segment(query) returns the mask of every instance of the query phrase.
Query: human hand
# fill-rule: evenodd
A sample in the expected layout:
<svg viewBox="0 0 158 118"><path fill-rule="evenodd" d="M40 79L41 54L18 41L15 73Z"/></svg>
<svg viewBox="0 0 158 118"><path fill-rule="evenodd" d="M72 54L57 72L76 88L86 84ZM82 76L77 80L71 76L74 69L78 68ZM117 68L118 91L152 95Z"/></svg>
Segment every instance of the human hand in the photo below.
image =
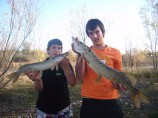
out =
<svg viewBox="0 0 158 118"><path fill-rule="evenodd" d="M30 79L33 81L39 81L40 80L42 75L41 74L41 73L36 71L28 70L28 72L26 74L29 78Z"/></svg>
<svg viewBox="0 0 158 118"><path fill-rule="evenodd" d="M121 90L125 90L126 92L127 88L125 85L115 82L117 81L112 81L112 83L114 87L115 88Z"/></svg>

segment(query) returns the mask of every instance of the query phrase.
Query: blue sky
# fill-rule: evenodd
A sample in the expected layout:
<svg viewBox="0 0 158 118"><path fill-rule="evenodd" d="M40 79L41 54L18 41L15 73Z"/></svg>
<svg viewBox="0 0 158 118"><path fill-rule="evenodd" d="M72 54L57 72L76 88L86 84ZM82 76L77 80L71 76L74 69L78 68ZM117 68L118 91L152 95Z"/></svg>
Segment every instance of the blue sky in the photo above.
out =
<svg viewBox="0 0 158 118"><path fill-rule="evenodd" d="M81 4L85 4L89 15L87 20L91 18L98 18L104 22L102 23L109 22L111 23L107 26L104 27L108 28L107 32L106 30L105 41L107 44L119 49L120 49L122 53L128 46L129 40L132 41L132 45L133 45L137 48L142 48L144 47L145 39L145 33L139 13L140 9L146 4L145 0L45 0L43 5L40 9L41 12L38 21L37 25L39 30L35 30L37 36L40 31L40 35L42 40L41 44L42 44L41 48L45 50L47 43L48 40L54 38L59 38L63 41L64 45L64 51L66 51L70 49L71 48L70 43L71 45L71 35L68 29L71 20L70 16L72 10L76 11L75 10L80 8ZM6 7L5 0L0 0L0 12L6 11ZM92 44L87 44L90 45Z"/></svg>
<svg viewBox="0 0 158 118"><path fill-rule="evenodd" d="M44 16L43 18L47 21L45 25L45 27L49 29L44 31L49 31L47 35L49 34L48 39L55 37L59 37L59 38L63 39L64 43L66 47L70 47L71 46L67 46L71 43L70 39L71 35L68 30L67 32L66 26L71 23L70 22L70 11L72 10L79 9L81 5L81 4L85 4L87 9L87 12L90 14L89 19L94 17L100 19L106 24L104 19L101 19L104 17L109 20L110 23L108 27L108 31L106 32L105 41L108 44L121 50L121 52L124 52L125 48L127 48L130 41L132 41L132 45L136 47L137 48L141 48L144 46L145 40L144 28L141 21L139 13L140 9L142 8L145 3L145 0L92 0L61 0L47 0L44 5L42 15L44 12ZM63 27L63 29L60 28Z"/></svg>

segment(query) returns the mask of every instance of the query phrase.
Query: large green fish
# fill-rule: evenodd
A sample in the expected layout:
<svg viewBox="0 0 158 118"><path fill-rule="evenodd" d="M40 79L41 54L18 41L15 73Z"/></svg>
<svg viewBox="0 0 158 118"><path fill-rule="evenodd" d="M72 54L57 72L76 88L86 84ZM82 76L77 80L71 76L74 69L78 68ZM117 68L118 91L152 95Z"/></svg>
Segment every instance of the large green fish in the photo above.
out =
<svg viewBox="0 0 158 118"><path fill-rule="evenodd" d="M140 108L140 104L141 102L148 103L150 102L148 100L142 92L133 86L133 85L130 81L128 77L122 72L116 70L102 63L100 60L93 51L94 50L92 50L87 46L83 43L81 42L76 38L72 37L72 40L74 44L74 47L75 51L76 51L82 55L86 60L91 68L98 74L98 77L104 77L112 81L117 81L117 82L122 84L125 85L130 92L132 101L133 101L134 105L138 108Z"/></svg>
<svg viewBox="0 0 158 118"><path fill-rule="evenodd" d="M15 83L22 74L27 74L25 73L29 70L36 71L42 71L48 69L52 67L54 67L63 59L68 55L68 52L67 52L60 54L45 61L36 63L28 64L23 65L19 67L17 71L12 73L7 76L8 78L13 80L13 83Z"/></svg>

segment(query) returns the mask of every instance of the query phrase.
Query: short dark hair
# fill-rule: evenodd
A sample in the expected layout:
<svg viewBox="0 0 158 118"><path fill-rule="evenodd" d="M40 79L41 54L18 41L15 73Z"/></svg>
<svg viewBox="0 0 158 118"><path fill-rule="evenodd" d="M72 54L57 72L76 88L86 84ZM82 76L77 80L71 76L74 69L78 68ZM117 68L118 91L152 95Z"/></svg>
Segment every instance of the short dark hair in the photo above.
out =
<svg viewBox="0 0 158 118"><path fill-rule="evenodd" d="M86 33L88 37L89 35L88 30L93 30L98 26L101 30L104 37L105 31L104 24L98 19L91 19L87 22L86 27Z"/></svg>
<svg viewBox="0 0 158 118"><path fill-rule="evenodd" d="M49 41L47 45L47 49L49 49L50 48L52 44L54 44L62 46L62 41L61 40L56 38L57 39L53 39Z"/></svg>

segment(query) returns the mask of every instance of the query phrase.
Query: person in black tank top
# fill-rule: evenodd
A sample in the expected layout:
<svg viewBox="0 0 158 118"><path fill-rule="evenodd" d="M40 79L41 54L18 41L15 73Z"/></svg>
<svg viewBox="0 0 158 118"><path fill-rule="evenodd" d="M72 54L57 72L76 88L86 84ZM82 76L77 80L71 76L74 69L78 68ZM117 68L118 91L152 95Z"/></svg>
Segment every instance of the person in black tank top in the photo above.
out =
<svg viewBox="0 0 158 118"><path fill-rule="evenodd" d="M38 97L36 104L37 112L37 118L53 117L58 118L58 117L69 118L72 116L71 102L69 92L68 85L73 86L75 86L76 82L76 79L72 66L67 58L64 58L57 66L43 71L41 75L39 72L34 72L30 70L27 72L27 76L32 80L34 81L34 89L39 92ZM58 39L53 39L49 41L47 47L47 52L49 56L46 60L57 55L62 53L62 42Z"/></svg>

